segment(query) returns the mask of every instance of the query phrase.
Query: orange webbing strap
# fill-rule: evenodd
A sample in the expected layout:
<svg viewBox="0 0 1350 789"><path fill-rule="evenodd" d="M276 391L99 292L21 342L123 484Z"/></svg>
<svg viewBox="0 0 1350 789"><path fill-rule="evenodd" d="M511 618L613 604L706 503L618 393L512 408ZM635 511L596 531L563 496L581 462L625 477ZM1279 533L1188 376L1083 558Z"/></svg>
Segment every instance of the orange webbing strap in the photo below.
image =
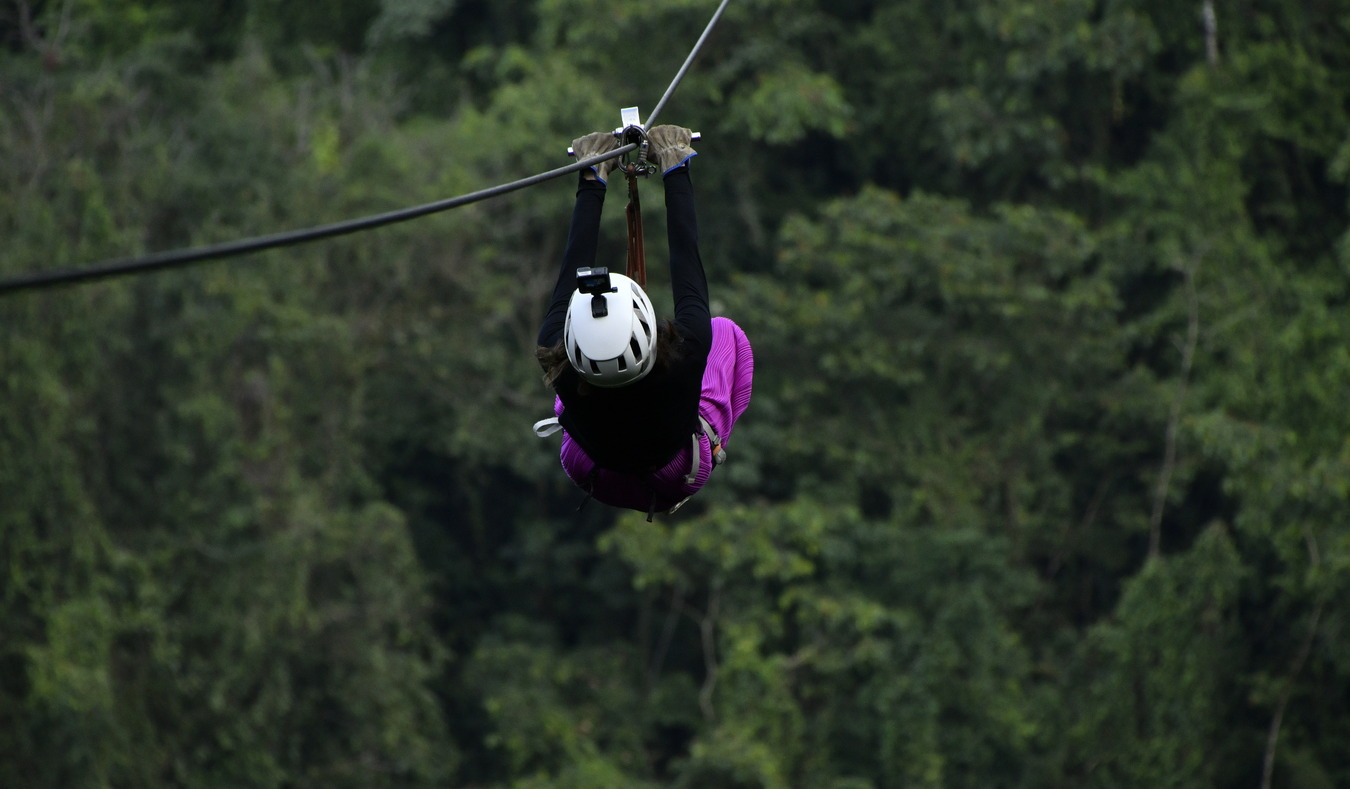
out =
<svg viewBox="0 0 1350 789"><path fill-rule="evenodd" d="M646 289L646 271L642 221L637 181L637 165L629 164L625 169L629 191L629 202L626 210L628 234L627 261L626 274L642 288Z"/></svg>

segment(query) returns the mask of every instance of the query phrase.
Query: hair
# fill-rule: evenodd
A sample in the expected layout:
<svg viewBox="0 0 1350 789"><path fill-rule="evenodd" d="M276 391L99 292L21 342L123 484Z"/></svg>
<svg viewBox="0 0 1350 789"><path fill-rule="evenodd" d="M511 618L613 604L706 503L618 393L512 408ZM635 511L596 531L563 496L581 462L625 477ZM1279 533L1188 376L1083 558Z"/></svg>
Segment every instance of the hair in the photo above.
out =
<svg viewBox="0 0 1350 789"><path fill-rule="evenodd" d="M656 357L652 372L660 372L680 358L680 344L683 337L673 322L669 320L661 320L658 325L656 348ZM572 366L565 345L565 340L560 340L552 346L539 346L536 350L536 357L545 371L543 380L550 387L554 386L564 371ZM590 385L583 381L578 391L583 394L588 390Z"/></svg>

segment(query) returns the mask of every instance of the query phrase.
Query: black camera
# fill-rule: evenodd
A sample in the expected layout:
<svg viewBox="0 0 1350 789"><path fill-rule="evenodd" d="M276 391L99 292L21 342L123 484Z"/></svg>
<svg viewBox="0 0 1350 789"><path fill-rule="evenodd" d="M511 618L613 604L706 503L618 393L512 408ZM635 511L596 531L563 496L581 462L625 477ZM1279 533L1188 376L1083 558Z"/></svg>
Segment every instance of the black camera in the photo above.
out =
<svg viewBox="0 0 1350 789"><path fill-rule="evenodd" d="M591 306L593 318L602 318L607 316L608 312L606 300L602 295L613 292L617 292L617 288L612 285L608 269L604 267L577 268L577 289L584 294L589 294L593 296Z"/></svg>
<svg viewBox="0 0 1350 789"><path fill-rule="evenodd" d="M577 281L577 288L581 293L595 295L616 292L616 288L612 286L608 269L604 267L597 267L593 268L579 268L576 273Z"/></svg>

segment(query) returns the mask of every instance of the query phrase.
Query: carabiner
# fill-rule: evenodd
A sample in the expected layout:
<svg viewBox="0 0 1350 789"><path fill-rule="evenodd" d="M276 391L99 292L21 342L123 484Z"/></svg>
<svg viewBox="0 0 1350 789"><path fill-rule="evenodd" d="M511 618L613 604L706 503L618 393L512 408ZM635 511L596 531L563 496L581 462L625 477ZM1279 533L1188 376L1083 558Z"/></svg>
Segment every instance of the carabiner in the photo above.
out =
<svg viewBox="0 0 1350 789"><path fill-rule="evenodd" d="M646 129L639 125L633 124L615 131L622 145L637 144L637 156L635 161L630 158L632 152L624 154L621 159L621 169L636 175L647 176L656 172L657 168L655 164L648 161L649 144Z"/></svg>

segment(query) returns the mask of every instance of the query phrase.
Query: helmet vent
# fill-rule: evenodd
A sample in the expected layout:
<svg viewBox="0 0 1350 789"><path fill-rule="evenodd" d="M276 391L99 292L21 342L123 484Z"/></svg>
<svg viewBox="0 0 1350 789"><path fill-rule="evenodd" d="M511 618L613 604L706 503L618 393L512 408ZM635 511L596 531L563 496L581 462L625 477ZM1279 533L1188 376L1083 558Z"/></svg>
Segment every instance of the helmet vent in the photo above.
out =
<svg viewBox="0 0 1350 789"><path fill-rule="evenodd" d="M643 358L642 348L638 342L636 337L630 338L630 347L636 360L640 362Z"/></svg>
<svg viewBox="0 0 1350 789"><path fill-rule="evenodd" d="M593 374L597 376L601 374L601 370L598 363L594 360L590 360L589 365Z"/></svg>

